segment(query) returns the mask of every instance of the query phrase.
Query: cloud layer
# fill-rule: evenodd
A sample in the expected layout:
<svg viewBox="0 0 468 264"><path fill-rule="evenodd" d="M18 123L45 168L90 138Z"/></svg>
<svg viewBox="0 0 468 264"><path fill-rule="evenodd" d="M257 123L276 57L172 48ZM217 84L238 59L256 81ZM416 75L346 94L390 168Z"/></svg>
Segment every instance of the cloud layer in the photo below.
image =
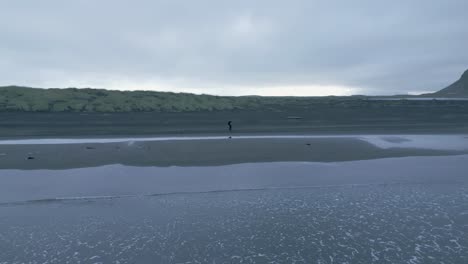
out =
<svg viewBox="0 0 468 264"><path fill-rule="evenodd" d="M233 1L201 0L197 1L165 0L152 1L92 0L70 1L54 0L34 1L30 0L0 1L0 84L14 84L45 87L100 87L116 89L146 89L232 95L248 94L281 95L378 94L413 93L438 90L456 79L468 66L466 47L468 43L468 0L447 0L443 1L413 0L378 1L372 0L343 1L331 0L250 1L245 0Z"/></svg>

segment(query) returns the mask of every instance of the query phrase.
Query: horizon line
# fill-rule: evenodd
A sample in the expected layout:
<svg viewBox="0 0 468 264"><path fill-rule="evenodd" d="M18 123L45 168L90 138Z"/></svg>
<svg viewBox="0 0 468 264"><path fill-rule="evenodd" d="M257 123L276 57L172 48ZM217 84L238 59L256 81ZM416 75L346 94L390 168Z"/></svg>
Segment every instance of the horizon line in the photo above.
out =
<svg viewBox="0 0 468 264"><path fill-rule="evenodd" d="M205 93L188 92L180 91L148 90L150 89L122 89L95 87L43 87L25 86L13 84L7 85L0 85L0 88L15 87L19 88L40 89L44 90L55 89L62 90L71 89L75 89L79 90L84 89L97 90L101 90L115 92L146 92L163 93L182 94L203 95L207 96L224 97L305 97L352 97L387 97L402 96L413 97L417 96L430 95L437 92L439 90L435 91L413 94L398 94L376 95L357 94L341 95L332 94L326 95L266 95L254 94L232 95L224 95Z"/></svg>

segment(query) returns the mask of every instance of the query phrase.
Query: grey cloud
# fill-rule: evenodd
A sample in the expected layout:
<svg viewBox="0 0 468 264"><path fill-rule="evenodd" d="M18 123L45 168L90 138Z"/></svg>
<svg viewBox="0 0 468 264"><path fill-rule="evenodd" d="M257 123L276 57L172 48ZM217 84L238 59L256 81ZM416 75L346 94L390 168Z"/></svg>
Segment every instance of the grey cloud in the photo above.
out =
<svg viewBox="0 0 468 264"><path fill-rule="evenodd" d="M355 92L374 94L389 94L436 90L455 80L468 66L468 54L465 47L468 42L468 2L464 0L429 1L419 0L374 1L370 0L348 1L304 0L282 1L221 1L211 0L189 1L135 1L109 0L65 1L55 0L33 1L19 0L15 1L0 1L0 59L0 82L42 86L50 84L63 85L117 86L120 80L127 80L127 88L137 88L143 83L150 87L153 82L157 90L167 84L174 90L192 87L207 93L238 94L233 89L248 87L254 93L257 86L263 92L274 86L344 86L358 88Z"/></svg>

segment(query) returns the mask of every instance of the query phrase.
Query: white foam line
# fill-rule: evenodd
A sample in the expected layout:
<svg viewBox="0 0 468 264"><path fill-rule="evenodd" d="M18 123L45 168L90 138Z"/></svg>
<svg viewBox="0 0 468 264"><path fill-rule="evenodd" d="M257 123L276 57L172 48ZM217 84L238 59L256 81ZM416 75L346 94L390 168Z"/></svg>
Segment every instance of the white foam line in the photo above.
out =
<svg viewBox="0 0 468 264"><path fill-rule="evenodd" d="M219 193L242 192L264 191L287 190L314 189L343 188L353 188L364 187L383 186L406 185L416 185L429 184L431 183L417 182L408 182L404 183L398 182L380 182L382 183L350 184L342 184L320 185L291 186L250 188L230 189L225 189L194 191L171 192L167 192L147 194L117 195L91 196L58 197L18 201L0 202L0 206L5 205L17 205L35 203L69 201L92 200L106 200L127 198L148 197L168 196L179 195L191 195L204 194Z"/></svg>
<svg viewBox="0 0 468 264"><path fill-rule="evenodd" d="M137 195L106 195L102 196L85 196L67 197L59 197L51 199L43 199L46 200L55 200L59 201L66 200L94 200L107 199L122 198L126 198L137 197Z"/></svg>

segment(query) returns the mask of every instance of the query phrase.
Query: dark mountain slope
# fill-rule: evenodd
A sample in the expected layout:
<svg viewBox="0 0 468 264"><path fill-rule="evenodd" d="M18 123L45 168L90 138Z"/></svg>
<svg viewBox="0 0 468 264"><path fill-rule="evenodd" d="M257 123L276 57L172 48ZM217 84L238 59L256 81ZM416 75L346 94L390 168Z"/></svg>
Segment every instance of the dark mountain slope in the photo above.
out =
<svg viewBox="0 0 468 264"><path fill-rule="evenodd" d="M461 78L454 83L447 87L439 91L432 94L433 96L440 97L468 97L468 70L466 70L461 77Z"/></svg>

